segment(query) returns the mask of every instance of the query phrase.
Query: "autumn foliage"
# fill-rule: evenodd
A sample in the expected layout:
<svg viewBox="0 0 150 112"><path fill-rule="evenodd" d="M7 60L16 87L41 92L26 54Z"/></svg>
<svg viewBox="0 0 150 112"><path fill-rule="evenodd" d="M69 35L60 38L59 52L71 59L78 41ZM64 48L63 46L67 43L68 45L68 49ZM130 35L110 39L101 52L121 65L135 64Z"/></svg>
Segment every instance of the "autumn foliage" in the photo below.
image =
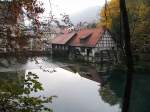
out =
<svg viewBox="0 0 150 112"><path fill-rule="evenodd" d="M2 17L0 20L1 27L0 28L0 39L5 42L2 43L5 45L1 46L7 49L6 50L5 52L13 51L20 50L25 46L27 39L24 35L21 28L19 23L18 21L22 19L22 16L26 16L26 18L27 18L33 22L35 27L35 32L38 32L38 30L40 26L39 18L39 14L44 12L44 8L42 8L42 5L44 5L36 0L10 0L12 1L2 0L4 1L0 1L0 10L1 14L0 16Z"/></svg>
<svg viewBox="0 0 150 112"><path fill-rule="evenodd" d="M131 40L132 46L134 50L134 51L139 52L149 52L150 42L150 24L149 20L150 14L150 4L149 0L126 0L126 3L129 20L130 30L131 36ZM120 35L120 33L123 33L123 31L122 27L120 27L122 23L122 19L120 15L120 11L119 0L110 0L112 1L108 2L107 3L100 11L100 20L98 24L96 25L99 26L104 25L111 29L114 34L119 38L121 38Z"/></svg>

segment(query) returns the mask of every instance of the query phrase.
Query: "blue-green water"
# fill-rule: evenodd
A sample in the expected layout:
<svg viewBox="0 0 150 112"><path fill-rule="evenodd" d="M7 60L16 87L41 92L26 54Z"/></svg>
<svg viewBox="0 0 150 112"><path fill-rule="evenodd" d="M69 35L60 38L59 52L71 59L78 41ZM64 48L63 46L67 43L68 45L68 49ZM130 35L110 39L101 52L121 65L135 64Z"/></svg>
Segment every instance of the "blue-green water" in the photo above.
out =
<svg viewBox="0 0 150 112"><path fill-rule="evenodd" d="M52 104L47 105L55 112L121 112L122 103L122 99L124 88L125 75L122 73L109 73L105 74L97 72L98 68L94 66L90 65L84 65L72 63L66 63L55 61L50 60L52 59L44 58L36 58L36 60L32 59L27 59L20 64L20 62L12 61L10 65L6 67L0 67L0 85L4 80L8 80L15 81L17 77L24 78L27 73L30 72L37 74L39 77L39 81L43 85L44 91L39 92L31 94L34 96L49 96L56 95L58 98L54 98ZM150 83L150 75L137 75L134 77L133 88L131 106L131 112L150 112L150 105L149 101L150 89L149 87Z"/></svg>

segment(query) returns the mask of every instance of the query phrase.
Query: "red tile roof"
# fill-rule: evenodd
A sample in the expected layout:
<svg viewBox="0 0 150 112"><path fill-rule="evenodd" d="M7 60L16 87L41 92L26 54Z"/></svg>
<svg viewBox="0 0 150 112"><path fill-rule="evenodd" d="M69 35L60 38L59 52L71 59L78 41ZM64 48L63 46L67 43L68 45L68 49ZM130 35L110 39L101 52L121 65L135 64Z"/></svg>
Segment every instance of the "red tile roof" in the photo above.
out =
<svg viewBox="0 0 150 112"><path fill-rule="evenodd" d="M74 33L69 33L61 34L61 35L57 37L52 40L52 44L62 44L62 45L67 43L76 33L72 32Z"/></svg>
<svg viewBox="0 0 150 112"><path fill-rule="evenodd" d="M78 46L91 47L95 47L99 39L101 38L104 31L104 28L95 28L91 29L84 29L79 31L75 33L66 33L59 36L55 38L52 42L52 44L67 44L71 46Z"/></svg>
<svg viewBox="0 0 150 112"><path fill-rule="evenodd" d="M69 44L71 46L78 46L91 47L95 47L99 39L101 38L104 31L104 29L102 28L96 28L94 29L87 29L81 30L78 32L77 33L77 34L72 40ZM88 34L89 36L89 38L85 39L82 43L81 41L81 37L87 36ZM89 35L90 34L92 35Z"/></svg>

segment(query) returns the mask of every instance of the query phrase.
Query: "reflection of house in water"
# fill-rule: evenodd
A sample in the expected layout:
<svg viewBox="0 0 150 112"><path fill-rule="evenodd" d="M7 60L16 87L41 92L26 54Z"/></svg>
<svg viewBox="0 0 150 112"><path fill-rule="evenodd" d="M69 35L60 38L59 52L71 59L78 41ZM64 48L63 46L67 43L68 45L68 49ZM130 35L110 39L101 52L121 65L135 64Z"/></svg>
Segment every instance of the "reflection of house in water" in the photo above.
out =
<svg viewBox="0 0 150 112"><path fill-rule="evenodd" d="M73 66L69 66L69 68L70 68L72 72L79 73L80 76L93 81L100 83L100 86L98 91L103 101L111 105L112 106L119 105L121 107L123 93L124 91L124 87L125 77L124 73L118 72L120 73L115 72L114 74L114 72L108 73L108 72L104 74L105 73L99 73L96 68L95 66L91 66L87 65L88 66L82 65L75 65Z"/></svg>
<svg viewBox="0 0 150 112"><path fill-rule="evenodd" d="M78 31L73 32L65 33L53 39L52 44L53 55L56 56L65 56L71 58L78 58L83 60L94 61L92 62L98 61L111 60L115 60L117 56L117 44L114 38L109 30L103 27L99 28L91 29L82 29Z"/></svg>
<svg viewBox="0 0 150 112"><path fill-rule="evenodd" d="M26 71L15 71L11 72L0 72L0 91L4 91L2 92L7 91L8 88L6 87L12 88L13 90L14 87L18 89L19 88L25 87L24 86L25 72Z"/></svg>
<svg viewBox="0 0 150 112"><path fill-rule="evenodd" d="M82 67L80 69L79 75L88 79L92 80L96 82L101 83L103 82L103 80L99 73L98 73L94 67L87 68L85 67L86 68ZM84 71L84 69L85 69L85 70ZM83 70L83 71L82 72L82 70Z"/></svg>
<svg viewBox="0 0 150 112"><path fill-rule="evenodd" d="M81 65L72 65L68 66L68 68L64 68L71 71L75 73L78 73L80 76L93 81L103 84L105 81L104 76L103 78L104 73L99 73L96 68L95 66L91 66L87 65L89 66Z"/></svg>

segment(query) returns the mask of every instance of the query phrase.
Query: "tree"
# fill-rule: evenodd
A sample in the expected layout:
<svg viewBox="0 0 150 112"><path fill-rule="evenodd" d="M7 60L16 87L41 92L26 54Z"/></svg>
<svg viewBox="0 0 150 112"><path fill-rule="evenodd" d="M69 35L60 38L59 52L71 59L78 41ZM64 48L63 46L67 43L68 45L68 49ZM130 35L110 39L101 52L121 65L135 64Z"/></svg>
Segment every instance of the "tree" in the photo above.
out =
<svg viewBox="0 0 150 112"><path fill-rule="evenodd" d="M26 38L25 38L18 22L19 19L22 19L22 15L25 15L36 24L36 32L38 32L38 29L40 24L39 20L39 16L37 16L41 13L43 13L44 9L42 8L41 7L42 4L37 3L37 0L10 0L12 1L5 0L1 0L0 3L0 10L1 14L0 25L0 39L5 42L3 42L3 46L5 46L6 52L22 50L24 45L26 44Z"/></svg>
<svg viewBox="0 0 150 112"><path fill-rule="evenodd" d="M122 23L124 34L123 33L124 38L125 48L125 60L127 68L125 87L125 90L123 99L123 103L122 112L129 112L130 102L131 92L132 88L133 74L134 73L133 58L131 48L131 43L130 39L131 41L130 31L128 17L126 6L126 4L125 0L120 0L120 11L122 19Z"/></svg>
<svg viewBox="0 0 150 112"><path fill-rule="evenodd" d="M149 13L150 11L150 2L147 0L126 0L127 12L128 10L129 23L131 35L131 41L133 49L136 49L136 51L142 52L145 48L146 45L148 47L150 44L150 36L149 38L150 33L149 32L150 30L148 26L150 25L149 19L150 15ZM122 28L120 27L122 22L121 19L119 5L119 0L112 0L106 4L107 5L103 7L101 11L100 9L100 20L97 26L104 25L111 29L111 31L117 36L115 37L121 38L120 35L120 33L123 33Z"/></svg>
<svg viewBox="0 0 150 112"><path fill-rule="evenodd" d="M120 15L119 4L119 0L111 0L111 1L107 3L106 1L105 6L102 7L102 9L100 9L100 20L97 24L98 28L100 26L106 26L108 28L112 29L113 23L114 20Z"/></svg>
<svg viewBox="0 0 150 112"><path fill-rule="evenodd" d="M0 0L0 50L1 50L0 52L5 54L5 52L7 56L13 52L16 57L18 58L19 53L17 52L24 51L24 47L27 46L29 38L25 36L23 31L22 30L22 26L20 25L20 21L25 22L21 20L23 16L29 17L27 18L35 23L35 28L36 38L40 38L39 37L38 33L40 24L39 19L39 14L43 13L44 9L42 7L42 3L38 3L37 0ZM9 61L6 56L5 59L9 62L7 63L11 62ZM5 65L0 62L0 65Z"/></svg>
<svg viewBox="0 0 150 112"><path fill-rule="evenodd" d="M0 82L0 108L1 112L36 112L40 112L44 110L46 112L52 112L52 110L46 106L44 105L47 104L52 103L52 99L56 96L45 97L37 96L32 96L31 93L35 93L43 90L42 84L39 81L38 83L38 79L39 77L37 75L30 72L25 76L23 75L25 74L20 74L20 72L14 73L13 74L8 72L7 74L2 73L4 74L6 79L8 80L4 79L6 80L1 79ZM15 78L14 79L14 81L13 81L9 79ZM12 77L10 78L10 74L12 76L12 75L15 77ZM18 77L16 77L17 74Z"/></svg>

